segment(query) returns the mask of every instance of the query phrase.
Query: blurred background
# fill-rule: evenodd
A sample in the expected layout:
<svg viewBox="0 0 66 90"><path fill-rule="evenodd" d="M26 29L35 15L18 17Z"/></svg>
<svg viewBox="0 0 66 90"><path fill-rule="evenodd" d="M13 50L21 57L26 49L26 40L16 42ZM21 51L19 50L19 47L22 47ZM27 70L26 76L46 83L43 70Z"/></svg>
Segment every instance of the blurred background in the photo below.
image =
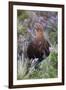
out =
<svg viewBox="0 0 66 90"><path fill-rule="evenodd" d="M58 74L58 66L57 68L58 62L58 49L57 51L58 45L58 14L57 12L41 11L35 11L21 10L17 10L17 78L18 80L25 79L34 79L49 78L56 78ZM38 65L38 69L33 68L33 66L29 68L30 64L29 66L29 61L26 54L27 47L28 45L34 37L35 35L35 31L34 33L35 27L35 23L41 23L43 26L44 30L44 34L46 38L50 44L53 49L50 51L52 51L49 56Z"/></svg>

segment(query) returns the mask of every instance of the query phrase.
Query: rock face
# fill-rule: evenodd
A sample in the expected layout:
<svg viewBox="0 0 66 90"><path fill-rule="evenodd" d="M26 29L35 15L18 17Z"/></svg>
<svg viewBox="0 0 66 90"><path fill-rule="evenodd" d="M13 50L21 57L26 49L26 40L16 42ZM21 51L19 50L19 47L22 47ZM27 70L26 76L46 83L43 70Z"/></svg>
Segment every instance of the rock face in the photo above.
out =
<svg viewBox="0 0 66 90"><path fill-rule="evenodd" d="M17 66L17 71L18 69L17 73L18 77L17 75L17 79L22 79L29 78L30 74L29 73L30 71L32 75L34 73L31 71L35 70L31 67L34 66L35 62L34 63L33 65L33 60L31 60L35 58L30 58L29 59L30 53L31 55L33 50L31 48L31 52L30 52L28 56L27 54L27 48L31 47L32 48L34 49L35 53L34 51L33 53L35 54L37 48L41 46L42 47L37 50L38 51L43 51L40 54L37 52L39 55L40 56L42 55L43 56L42 59L46 56L44 55L45 51L47 55L48 56L50 52L49 52L49 48L50 44L52 46L54 50L53 52L57 51L55 52L57 52L58 41L56 40L58 40L57 37L58 29L57 31L58 19L58 13L56 12L40 11L30 11L18 10L17 13L17 63L18 61ZM39 33L37 32L36 31L37 27L35 26L37 26L36 23L40 23L43 27L42 28L43 31ZM36 42L36 45L35 50L34 48L34 44L35 44L34 41ZM49 74L49 71L47 71L47 74ZM31 46L30 42L31 43L33 44L32 46ZM55 71L56 75L58 74ZM28 48L28 52L30 51ZM49 53L47 53L48 50ZM37 61L37 60L38 59L34 60ZM48 62L47 65L49 64ZM58 67L54 68L55 69ZM45 77L40 77L43 78ZM40 26L39 24L38 26ZM41 34L42 32L42 36ZM46 40L46 44L45 42ZM41 40L38 40L39 39ZM37 42L38 41L40 42ZM46 48L43 48L44 47ZM37 75L37 72L36 73Z"/></svg>

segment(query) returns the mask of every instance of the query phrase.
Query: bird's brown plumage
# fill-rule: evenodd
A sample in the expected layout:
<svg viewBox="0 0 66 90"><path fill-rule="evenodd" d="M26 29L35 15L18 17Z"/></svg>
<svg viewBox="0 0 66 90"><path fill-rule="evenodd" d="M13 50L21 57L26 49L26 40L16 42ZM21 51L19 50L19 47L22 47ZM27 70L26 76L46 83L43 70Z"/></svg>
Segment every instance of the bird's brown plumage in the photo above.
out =
<svg viewBox="0 0 66 90"><path fill-rule="evenodd" d="M45 39L44 34L43 26L41 24L37 23L36 26L35 34L35 38L28 46L27 51L27 55L29 59L34 58L32 59L36 58L40 59L37 61L42 60L43 60L43 56L46 56L46 58L49 54L50 53L49 48L50 46L47 40Z"/></svg>

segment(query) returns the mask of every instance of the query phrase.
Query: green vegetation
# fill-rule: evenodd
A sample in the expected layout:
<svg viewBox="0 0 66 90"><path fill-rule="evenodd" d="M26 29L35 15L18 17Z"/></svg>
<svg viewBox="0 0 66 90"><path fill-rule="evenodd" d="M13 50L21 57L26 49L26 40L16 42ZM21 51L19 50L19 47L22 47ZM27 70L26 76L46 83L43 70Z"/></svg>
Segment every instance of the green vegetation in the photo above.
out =
<svg viewBox="0 0 66 90"><path fill-rule="evenodd" d="M57 72L58 74L57 67L58 61L57 60L58 54L54 52L50 53L49 57L48 57L44 60L38 65L38 69L32 69L31 73L27 74L23 77L21 78L20 75L18 79L21 80L19 79L34 79L47 78L53 78L57 77Z"/></svg>
<svg viewBox="0 0 66 90"><path fill-rule="evenodd" d="M23 20L28 18L28 13L27 15L26 11L22 10L18 10L17 17L18 15L19 20Z"/></svg>
<svg viewBox="0 0 66 90"><path fill-rule="evenodd" d="M17 27L18 31L17 32L22 35L25 35L27 32L27 28L21 25L20 25L18 26Z"/></svg>
<svg viewBox="0 0 66 90"><path fill-rule="evenodd" d="M57 38L58 34L57 36L57 29L54 33L52 30L49 32L49 38L51 42L54 46L57 44L58 36Z"/></svg>
<svg viewBox="0 0 66 90"><path fill-rule="evenodd" d="M46 32L48 35L49 40L53 47L54 47L55 51L52 51L49 56L45 59L36 67L38 67L37 69L30 67L32 68L28 68L28 62L26 62L22 63L22 60L19 59L17 64L18 64L17 71L17 78L18 80L25 79L34 79L49 78L56 78L58 75L58 55L57 51L58 41L58 37L57 33L58 35L57 22L58 24L57 17L57 13L53 12L49 12L41 11L43 12L37 11L30 11L22 10L18 10L17 13L17 36L22 35L22 40L24 35L25 36L27 37L25 39L30 36L26 33L28 32L27 29L33 30L34 29L34 25L37 20L38 22L38 19L40 19L39 21L41 21L41 19L43 20L44 18L43 24L47 26L43 26L45 27L44 28L46 27ZM26 45L23 43L19 42L17 43L18 45L19 50L18 51L21 49L22 49L23 45ZM50 24L44 24L48 22ZM18 37L19 40L16 41L19 41L20 40L19 38L21 37ZM51 21L48 20L51 19ZM48 25L49 27L49 28L47 27ZM33 31L32 34L34 34ZM26 59L25 61L27 61Z"/></svg>

